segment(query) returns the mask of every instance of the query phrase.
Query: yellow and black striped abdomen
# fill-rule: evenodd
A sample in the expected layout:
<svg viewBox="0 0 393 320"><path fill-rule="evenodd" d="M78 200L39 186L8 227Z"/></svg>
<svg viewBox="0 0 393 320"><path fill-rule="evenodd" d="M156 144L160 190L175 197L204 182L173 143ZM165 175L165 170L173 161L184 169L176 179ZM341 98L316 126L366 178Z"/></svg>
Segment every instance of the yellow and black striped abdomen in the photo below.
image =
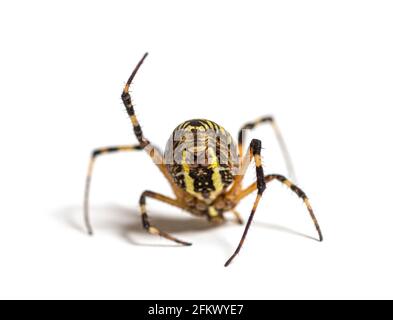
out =
<svg viewBox="0 0 393 320"><path fill-rule="evenodd" d="M211 202L231 185L233 181L234 170L238 162L236 148L230 134L223 128L217 124L208 120L197 119L184 122L175 129L166 147L165 158L168 168L177 185L190 194L203 201Z"/></svg>

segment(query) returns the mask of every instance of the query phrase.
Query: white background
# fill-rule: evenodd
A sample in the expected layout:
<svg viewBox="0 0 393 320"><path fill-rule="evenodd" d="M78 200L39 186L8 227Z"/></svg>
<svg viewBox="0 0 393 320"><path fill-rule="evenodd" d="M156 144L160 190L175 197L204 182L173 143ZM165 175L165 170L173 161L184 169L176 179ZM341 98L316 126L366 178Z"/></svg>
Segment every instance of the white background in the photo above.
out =
<svg viewBox="0 0 393 320"><path fill-rule="evenodd" d="M1 144L0 189L0 298L120 298L131 299L214 298L218 299L307 298L393 298L392 253L393 240L391 111L393 100L393 5L391 1L101 1L40 1L6 1L0 4L0 123ZM290 148L301 186L310 197L326 239L322 244L312 239L316 234L303 203L285 187L275 183L270 184L242 252L228 269L222 266L238 244L243 228L231 223L217 228L176 209L152 202L147 204L153 221L167 231L195 244L191 247L179 247L144 232L140 224L138 201L141 192L147 189L170 194L169 187L144 153L107 155L98 160L92 187L92 214L96 235L91 239L84 233L81 216L84 182L90 151L97 146L136 143L120 97L121 90L131 71L146 50L151 53L137 77L132 91L137 113L147 137L163 147L173 128L184 120L200 117L217 121L235 135L242 124L265 114L275 115ZM286 173L276 141L266 126L253 132L253 137L262 139L266 172ZM253 201L252 196L239 207L244 219L248 216Z"/></svg>

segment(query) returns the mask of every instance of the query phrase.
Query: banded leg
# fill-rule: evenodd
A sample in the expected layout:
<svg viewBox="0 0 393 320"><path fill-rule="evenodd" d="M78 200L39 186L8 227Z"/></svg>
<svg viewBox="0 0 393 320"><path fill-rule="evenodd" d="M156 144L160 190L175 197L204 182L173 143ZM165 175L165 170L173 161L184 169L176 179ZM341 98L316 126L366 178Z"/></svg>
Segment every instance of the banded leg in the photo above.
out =
<svg viewBox="0 0 393 320"><path fill-rule="evenodd" d="M165 203L182 209L185 209L178 201L157 193L149 191L145 191L141 196L140 201L140 205L142 218L142 222L143 226L149 233L154 235L158 235L167 239L186 246L190 246L193 244L178 239L150 224L146 209L146 198L151 198Z"/></svg>
<svg viewBox="0 0 393 320"><path fill-rule="evenodd" d="M143 132L135 114L134 106L129 92L130 87L132 82L141 66L149 53L145 53L142 58L134 69L126 84L122 93L122 100L125 106L132 123L135 135L138 140L139 144L144 148L151 143L144 137Z"/></svg>
<svg viewBox="0 0 393 320"><path fill-rule="evenodd" d="M246 130L251 130L259 125L266 124L270 124L272 127L284 158L289 176L296 182L296 178L294 168L289 152L280 130L276 123L275 119L270 116L266 116L268 117L263 117L253 122L248 123L243 126L240 131L238 137L238 141L239 151L240 157L242 157L243 151L243 143L245 136Z"/></svg>
<svg viewBox="0 0 393 320"><path fill-rule="evenodd" d="M90 219L89 210L89 199L91 182L93 170L96 158L101 155L110 153L121 152L127 151L142 150L140 144L135 146L120 146L104 148L97 149L92 152L87 175L85 187L84 204L84 219L85 225L89 235L93 235L93 231Z"/></svg>
<svg viewBox="0 0 393 320"><path fill-rule="evenodd" d="M265 176L265 182L268 183L274 180L276 180L282 183L287 186L294 192L298 195L298 197L302 199L306 206L312 219L319 236L319 239L322 243L323 239L323 236L318 222L312 208L309 200L305 193L298 187L283 176L273 174L275 175L269 175ZM256 190L257 190L257 185L258 184L254 183L239 194L237 201L239 201L246 197Z"/></svg>
<svg viewBox="0 0 393 320"><path fill-rule="evenodd" d="M250 158L254 158L256 166L256 174L257 180L256 184L258 192L254 205L248 220L243 234L239 244L233 255L229 259L225 264L225 267L229 266L229 265L238 254L240 251L243 245L249 229L253 220L254 216L263 193L266 188L266 184L264 178L264 174L262 165L261 152L262 145L260 140L252 140L249 150L249 154Z"/></svg>
<svg viewBox="0 0 393 320"><path fill-rule="evenodd" d="M127 112L130 118L133 127L134 133L141 147L146 151L153 161L164 175L171 185L173 190L178 197L183 194L179 187L174 183L173 179L168 171L164 162L164 158L160 151L152 145L148 139L144 135L141 127L137 118L135 114L134 106L129 92L131 84L141 66L148 55L146 52L133 71L126 84L122 93L121 97Z"/></svg>

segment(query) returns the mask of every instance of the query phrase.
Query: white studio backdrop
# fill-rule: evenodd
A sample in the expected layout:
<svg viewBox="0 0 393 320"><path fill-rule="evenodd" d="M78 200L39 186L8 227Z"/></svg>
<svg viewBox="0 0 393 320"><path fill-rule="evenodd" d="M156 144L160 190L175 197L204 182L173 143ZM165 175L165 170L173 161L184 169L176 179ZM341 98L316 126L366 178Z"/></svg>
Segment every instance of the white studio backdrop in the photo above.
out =
<svg viewBox="0 0 393 320"><path fill-rule="evenodd" d="M393 3L389 1L94 1L20 1L0 3L0 130L2 145L0 173L0 298L7 298L219 299L328 298L392 298L392 237L393 217L391 198L392 164L393 42ZM120 98L121 90L130 73L146 50L150 54L131 88L136 111L147 137L162 147L175 127L182 121L193 118L208 118L219 123L236 136L240 125L266 114L273 114L282 130L295 164L299 183L309 196L325 236L323 244L313 240L317 235L301 201L282 185L272 184L266 192L241 254L228 269L222 266L239 241L243 228L231 223L218 228L178 210L153 202L147 203L150 215L157 225L183 239L193 242L194 246L183 248L145 233L140 224L138 201L140 195L146 188L170 195L169 187L144 153L110 155L98 159L92 186L91 211L96 234L92 239L85 235L82 222L83 187L90 151L96 147L137 142ZM266 173L287 173L276 143L268 126L253 131L252 137L262 139ZM244 218L248 218L253 200L251 196L238 208Z"/></svg>

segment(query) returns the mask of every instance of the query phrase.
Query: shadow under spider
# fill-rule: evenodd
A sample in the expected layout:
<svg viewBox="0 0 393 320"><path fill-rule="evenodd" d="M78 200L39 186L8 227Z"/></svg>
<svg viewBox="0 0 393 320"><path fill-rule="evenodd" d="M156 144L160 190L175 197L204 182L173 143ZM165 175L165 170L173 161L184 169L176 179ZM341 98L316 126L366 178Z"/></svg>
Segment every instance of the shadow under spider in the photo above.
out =
<svg viewBox="0 0 393 320"><path fill-rule="evenodd" d="M182 247L181 245L168 243L169 244L155 244L141 243L133 238L132 235L137 234L147 235L148 233L143 229L141 221L139 209L131 209L116 205L105 205L107 206L92 207L90 211L94 229L97 235L101 231L109 230L115 232L124 239L135 245L151 247ZM188 217L181 217L156 215L154 209L150 215L151 223L166 232L173 234L183 234L207 231L223 226L210 223L205 219L198 217L193 217L191 214L185 213ZM71 206L62 208L56 212L57 218L73 229L83 233L87 234L83 224L81 207L77 206ZM318 239L292 229L275 224L253 221L253 227L277 231L318 241ZM239 225L239 237L245 226ZM229 219L227 223L236 223Z"/></svg>
<svg viewBox="0 0 393 320"><path fill-rule="evenodd" d="M157 247L182 247L182 245L176 244L146 244L135 241L132 235L136 234L149 235L144 228L143 230L139 209L127 208L115 205L108 205L110 206L93 207L89 210L92 217L92 221L95 234L99 234L100 230L103 231L107 230L115 232L123 238L135 245ZM213 229L219 226L210 223L205 219L191 216L191 214L185 213L187 217L181 217L157 215L153 209L149 215L151 223L166 232L173 234L185 234L193 232L199 232ZM83 224L82 213L80 206L62 208L57 213L58 218L73 229L87 234Z"/></svg>

